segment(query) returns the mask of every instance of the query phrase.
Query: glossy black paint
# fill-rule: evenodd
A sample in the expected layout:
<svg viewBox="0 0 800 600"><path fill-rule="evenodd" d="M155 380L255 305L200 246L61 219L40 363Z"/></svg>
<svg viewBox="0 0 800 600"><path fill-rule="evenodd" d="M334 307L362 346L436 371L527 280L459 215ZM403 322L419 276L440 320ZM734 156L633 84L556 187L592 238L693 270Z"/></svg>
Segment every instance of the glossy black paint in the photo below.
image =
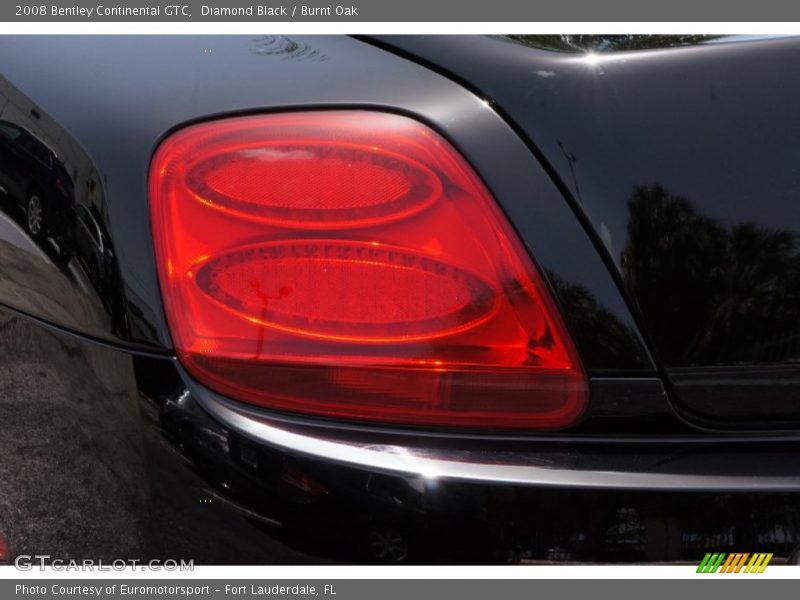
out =
<svg viewBox="0 0 800 600"><path fill-rule="evenodd" d="M107 208L101 175L81 145L50 116L4 77L0 76L0 128L5 132L0 138L0 185L8 193L0 195L0 248L2 248L0 302L65 328L100 338L127 337L127 322L112 240L105 234L103 269L96 268L99 258L88 256L85 226L86 214L93 213L95 232L105 231ZM40 209L37 228L31 226L31 202L38 198Z"/></svg>
<svg viewBox="0 0 800 600"><path fill-rule="evenodd" d="M630 307L592 238L563 196L563 182L542 166L518 133L480 98L449 78L359 40L341 37L221 37L113 38L95 37L0 37L0 117L32 132L56 153L73 182L74 214L60 230L38 240L25 230L25 214L12 200L0 202L0 442L8 451L1 460L0 529L14 553L49 553L54 557L185 557L205 564L316 563L334 561L504 562L524 554L535 559L664 560L701 557L709 548L788 553L798 542L796 446L794 435L708 433L674 411ZM495 460L523 452L565 476L574 471L744 476L756 492L763 477L778 477L783 487L768 494L611 491L604 490L600 477L595 489L563 489L424 478L338 464L266 445L215 420L204 409L173 360L154 269L147 205L147 172L152 151L166 134L186 123L231 113L362 106L409 114L434 126L463 152L497 198L549 280L591 377L592 408L583 423L568 432L533 436L507 436L361 428L339 423L293 423L300 429L332 427L341 435L432 449L470 448ZM702 374L685 384L708 390ZM261 413L263 418L291 422L292 416Z"/></svg>
<svg viewBox="0 0 800 600"><path fill-rule="evenodd" d="M709 549L767 551L786 557L800 538L797 493L688 493L548 489L406 477L340 466L254 443L211 419L186 391L171 359L139 356L40 325L3 308L0 312L0 358L4 367L0 381L0 442L8 451L1 462L5 492L0 497L0 527L12 554L50 554L52 558L185 558L200 564L320 564L340 562L454 562L501 563L516 559L630 561L695 560ZM644 438L630 447L609 441L539 444L542 459L556 468L626 468L721 472L796 470L795 444L759 444L755 453L750 443L653 445ZM404 552L381 543L386 537L401 538Z"/></svg>
<svg viewBox="0 0 800 600"><path fill-rule="evenodd" d="M106 338L167 351L170 345L158 291L149 228L147 197L147 173L151 154L163 136L180 125L225 114L276 110L363 106L407 113L432 125L452 141L473 164L503 206L542 268L553 274L552 281L557 293L561 288L585 364L591 372L652 372L654 368L616 286L555 187L513 131L475 96L445 78L361 42L345 37L223 37L161 37L158 44L142 44L139 38L22 37L0 38L0 50L5 58L2 73L9 85L41 114L48 115L92 157L92 165L101 175L103 198L99 201L117 256L130 331L128 338L107 332Z"/></svg>
<svg viewBox="0 0 800 600"><path fill-rule="evenodd" d="M33 239L40 241L49 235L53 236L65 255L71 245L70 233L74 199L74 184L60 159L48 146L29 131L11 121L0 121L0 163L4 164L0 172L0 192L9 200L16 203L26 214L25 223L26 229Z"/></svg>
<svg viewBox="0 0 800 600"><path fill-rule="evenodd" d="M679 408L688 417L713 427L797 427L800 410L800 380L794 375L775 379L771 365L784 364L794 374L800 357L800 216L795 200L800 189L800 113L800 38L737 41L711 36L517 36L498 38L400 36L380 38L379 43L419 60L485 96L537 153L566 194L625 290L659 361L667 368ZM758 390L779 401L761 401L749 386L715 385L735 365L745 365Z"/></svg>

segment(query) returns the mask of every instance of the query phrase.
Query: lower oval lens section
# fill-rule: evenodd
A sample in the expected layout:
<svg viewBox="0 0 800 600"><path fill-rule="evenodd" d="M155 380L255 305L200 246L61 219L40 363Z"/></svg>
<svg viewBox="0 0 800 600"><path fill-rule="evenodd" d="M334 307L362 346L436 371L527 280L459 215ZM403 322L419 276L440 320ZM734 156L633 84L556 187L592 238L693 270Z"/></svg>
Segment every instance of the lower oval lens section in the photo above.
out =
<svg viewBox="0 0 800 600"><path fill-rule="evenodd" d="M273 327L315 337L360 342L417 340L439 337L470 329L489 318L498 307L498 294L478 276L465 270L425 256L389 246L359 242L293 240L246 247L206 261L197 269L196 282L204 293L243 317Z"/></svg>

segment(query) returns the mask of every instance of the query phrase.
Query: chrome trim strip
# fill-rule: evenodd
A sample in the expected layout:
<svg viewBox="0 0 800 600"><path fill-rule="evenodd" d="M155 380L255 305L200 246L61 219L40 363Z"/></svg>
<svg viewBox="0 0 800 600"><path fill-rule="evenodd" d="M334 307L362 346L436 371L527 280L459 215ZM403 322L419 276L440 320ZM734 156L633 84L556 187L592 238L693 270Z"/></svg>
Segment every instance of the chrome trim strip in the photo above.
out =
<svg viewBox="0 0 800 600"><path fill-rule="evenodd" d="M392 474L436 480L448 480L564 488L649 490L656 491L800 491L800 468L794 474L762 476L750 472L739 475L716 475L654 472L612 471L574 468L573 460L553 460L547 456L538 456L534 453L457 450L422 449L385 443L361 442L336 437L336 432L330 428L300 432L288 424L275 422L262 415L256 416L249 410L214 393L186 377L191 395L204 409L225 426L256 442L310 458Z"/></svg>

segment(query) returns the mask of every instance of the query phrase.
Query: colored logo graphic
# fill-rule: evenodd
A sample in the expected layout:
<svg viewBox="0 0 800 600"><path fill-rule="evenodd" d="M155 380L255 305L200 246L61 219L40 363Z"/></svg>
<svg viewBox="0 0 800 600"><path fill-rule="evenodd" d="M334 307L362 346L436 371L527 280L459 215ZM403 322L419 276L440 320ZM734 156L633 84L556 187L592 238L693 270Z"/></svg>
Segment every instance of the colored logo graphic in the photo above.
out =
<svg viewBox="0 0 800 600"><path fill-rule="evenodd" d="M4 535L0 532L0 564L8 562L10 555L8 544L6 539Z"/></svg>
<svg viewBox="0 0 800 600"><path fill-rule="evenodd" d="M733 553L729 554L725 553L707 553L697 568L697 573L763 573L773 557L773 553Z"/></svg>

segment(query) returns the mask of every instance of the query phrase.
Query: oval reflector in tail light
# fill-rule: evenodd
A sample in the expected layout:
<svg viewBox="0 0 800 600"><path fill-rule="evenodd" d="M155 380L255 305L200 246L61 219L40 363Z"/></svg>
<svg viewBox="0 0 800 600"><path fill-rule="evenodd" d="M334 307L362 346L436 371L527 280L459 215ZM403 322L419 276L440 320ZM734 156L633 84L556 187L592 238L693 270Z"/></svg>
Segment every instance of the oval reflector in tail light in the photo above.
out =
<svg viewBox="0 0 800 600"><path fill-rule="evenodd" d="M407 117L370 111L317 111L232 118L191 126L168 137L157 150L150 172L151 212L159 277L168 320L179 360L191 375L220 394L273 410L379 423L483 429L562 428L578 420L587 402L586 380L575 350L549 292L514 231L484 185L459 153L432 129Z"/></svg>

